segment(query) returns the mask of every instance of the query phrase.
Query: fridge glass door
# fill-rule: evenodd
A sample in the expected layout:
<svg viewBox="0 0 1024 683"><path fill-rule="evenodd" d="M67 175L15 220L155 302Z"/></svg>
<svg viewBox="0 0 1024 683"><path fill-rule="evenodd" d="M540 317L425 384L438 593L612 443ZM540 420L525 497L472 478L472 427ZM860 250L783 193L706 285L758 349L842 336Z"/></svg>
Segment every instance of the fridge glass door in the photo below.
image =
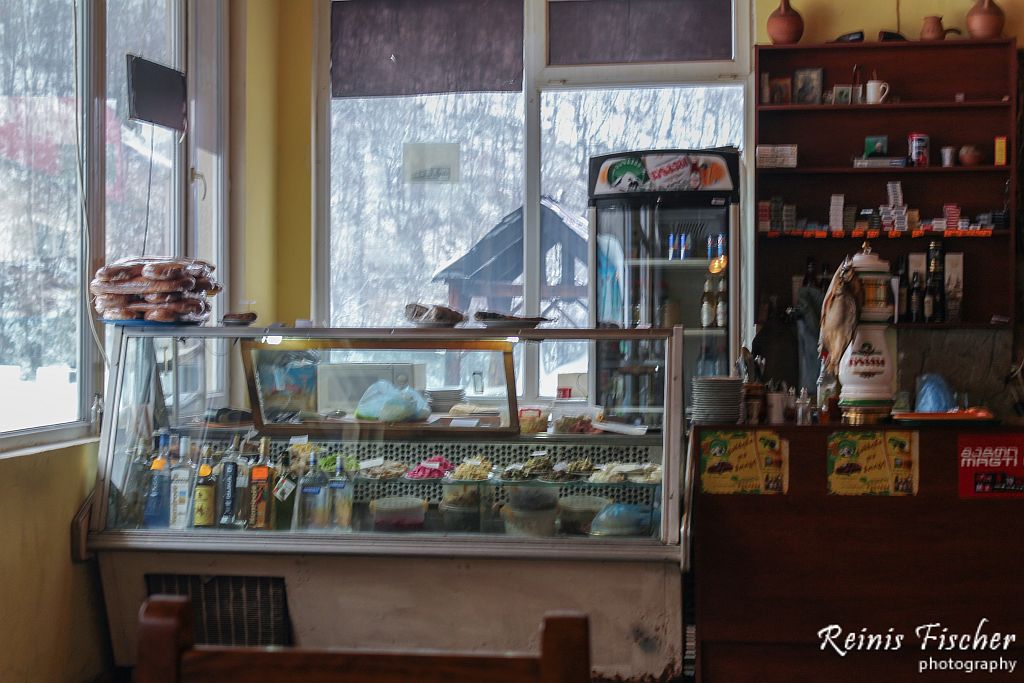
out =
<svg viewBox="0 0 1024 683"><path fill-rule="evenodd" d="M684 349L685 405L690 406L689 378L695 376L728 375L730 371L728 290L730 283L728 257L731 234L728 206L677 206L653 193L649 199L604 199L596 201L596 320L598 327L634 328L683 326L687 329ZM604 357L599 353L596 358L599 367ZM599 386L599 393L608 388Z"/></svg>

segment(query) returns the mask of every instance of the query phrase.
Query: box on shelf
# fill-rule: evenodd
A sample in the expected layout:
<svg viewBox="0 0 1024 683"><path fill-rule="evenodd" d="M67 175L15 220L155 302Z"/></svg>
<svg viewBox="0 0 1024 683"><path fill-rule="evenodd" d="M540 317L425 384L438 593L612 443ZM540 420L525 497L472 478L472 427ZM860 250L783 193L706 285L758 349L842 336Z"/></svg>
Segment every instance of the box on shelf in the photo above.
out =
<svg viewBox="0 0 1024 683"><path fill-rule="evenodd" d="M755 152L755 160L757 168L795 168L797 165L798 145L757 145Z"/></svg>

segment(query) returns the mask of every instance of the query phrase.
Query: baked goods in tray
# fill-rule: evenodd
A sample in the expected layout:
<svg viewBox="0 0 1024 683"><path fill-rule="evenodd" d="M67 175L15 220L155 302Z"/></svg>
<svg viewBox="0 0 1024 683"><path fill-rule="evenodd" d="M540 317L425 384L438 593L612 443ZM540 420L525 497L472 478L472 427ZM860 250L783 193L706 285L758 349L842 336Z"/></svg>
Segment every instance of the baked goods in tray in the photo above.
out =
<svg viewBox="0 0 1024 683"><path fill-rule="evenodd" d="M203 322L208 319L211 306L208 298L223 290L212 276L214 265L195 259L163 257L125 259L100 267L90 285L94 307L101 318L108 320L146 320L156 322Z"/></svg>

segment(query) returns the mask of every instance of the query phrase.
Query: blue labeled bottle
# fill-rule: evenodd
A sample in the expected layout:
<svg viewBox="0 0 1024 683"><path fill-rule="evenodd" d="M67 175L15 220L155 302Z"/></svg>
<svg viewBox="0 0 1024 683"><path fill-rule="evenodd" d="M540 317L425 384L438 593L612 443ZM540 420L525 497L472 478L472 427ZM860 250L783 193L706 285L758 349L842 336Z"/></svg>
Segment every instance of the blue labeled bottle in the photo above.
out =
<svg viewBox="0 0 1024 683"><path fill-rule="evenodd" d="M169 524L170 502L170 435L164 432L160 437L158 451L150 466L150 475L149 485L147 490L143 516L145 528L167 528Z"/></svg>

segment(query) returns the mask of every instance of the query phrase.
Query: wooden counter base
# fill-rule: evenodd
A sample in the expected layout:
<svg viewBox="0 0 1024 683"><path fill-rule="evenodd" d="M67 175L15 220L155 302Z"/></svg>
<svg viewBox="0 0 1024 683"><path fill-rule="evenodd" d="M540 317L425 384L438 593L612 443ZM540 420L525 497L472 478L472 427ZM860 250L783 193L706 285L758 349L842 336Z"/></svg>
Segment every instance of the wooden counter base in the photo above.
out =
<svg viewBox="0 0 1024 683"><path fill-rule="evenodd" d="M992 680L1014 680L1024 675L1024 594L1019 583L1024 569L1024 500L960 500L957 490L958 462L957 437L960 432L1009 433L1008 428L919 427L920 492L914 497L860 497L827 495L826 444L830 432L869 429L835 425L807 427L768 426L789 442L790 472L788 495L702 495L698 476L695 486L693 536L699 679L705 683L756 681L963 681L964 670L918 672L921 660L1015 660L1018 666L1012 675L1004 671ZM933 643L923 652L914 628L937 621L954 633L974 634L981 619L988 619L983 631L1017 635L1009 650L938 651ZM901 648L885 651L850 651L843 657L827 646L823 651L818 631L836 623L845 633L905 634Z"/></svg>

